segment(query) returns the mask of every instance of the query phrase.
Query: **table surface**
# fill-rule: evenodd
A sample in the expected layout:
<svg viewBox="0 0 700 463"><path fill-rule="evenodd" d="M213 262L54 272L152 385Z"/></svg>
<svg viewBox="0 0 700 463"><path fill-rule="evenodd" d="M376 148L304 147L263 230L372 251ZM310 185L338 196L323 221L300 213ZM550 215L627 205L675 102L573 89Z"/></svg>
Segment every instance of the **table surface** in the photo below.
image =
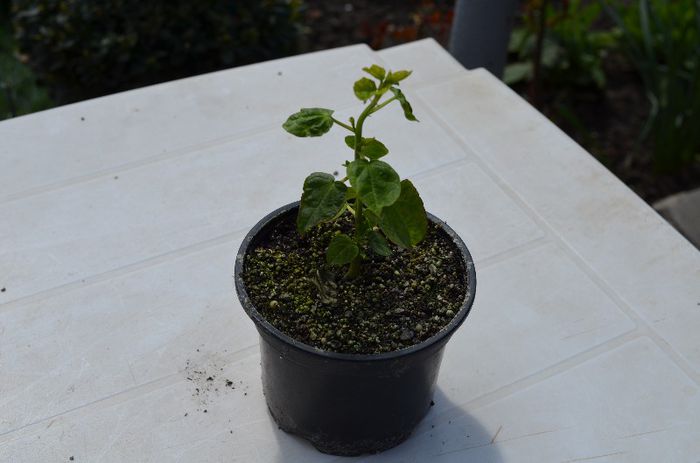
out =
<svg viewBox="0 0 700 463"><path fill-rule="evenodd" d="M403 86L421 123L409 125L397 107L374 117L368 127L390 147L397 172L415 182L429 210L449 223L463 238L475 257L479 283L473 312L447 346L433 408L408 442L387 452L357 460L392 462L629 462L700 462L700 253L592 157L502 83L484 70L465 70L431 39L376 52L359 45L252 65L96 99L0 123L0 371L0 462L98 461L317 462L345 460L316 452L309 444L279 431L269 416L261 392L257 333L238 303L232 286L232 263L242 235L266 213L297 198L306 173L336 170L344 159L335 154L344 134L338 129L321 138L298 140L279 128L285 117L303 106L331 107L345 118L361 109L350 88L370 63L415 70Z"/></svg>

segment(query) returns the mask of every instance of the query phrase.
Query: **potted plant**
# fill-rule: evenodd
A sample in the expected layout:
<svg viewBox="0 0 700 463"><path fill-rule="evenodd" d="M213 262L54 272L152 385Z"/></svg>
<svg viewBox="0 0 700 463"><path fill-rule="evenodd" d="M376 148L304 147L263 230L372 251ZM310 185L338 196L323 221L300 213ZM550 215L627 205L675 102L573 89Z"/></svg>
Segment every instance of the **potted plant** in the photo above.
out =
<svg viewBox="0 0 700 463"><path fill-rule="evenodd" d="M476 282L473 261L464 243L445 223L425 211L422 200L411 182L401 178L383 159L389 149L377 139L364 136L366 119L396 101L409 121L418 121L398 84L412 73L408 71L388 72L376 65L362 69L374 79L363 77L354 84L354 94L366 104L361 114L345 123L335 118L331 109L305 108L290 116L282 127L298 137L321 136L336 125L349 132L345 142L354 155L344 163L344 178L321 172L311 173L304 182L301 200L282 207L259 221L243 240L235 262L235 283L239 299L260 333L263 389L270 412L281 429L307 439L322 452L347 456L382 451L402 442L429 410L445 343L469 313L474 299Z"/></svg>

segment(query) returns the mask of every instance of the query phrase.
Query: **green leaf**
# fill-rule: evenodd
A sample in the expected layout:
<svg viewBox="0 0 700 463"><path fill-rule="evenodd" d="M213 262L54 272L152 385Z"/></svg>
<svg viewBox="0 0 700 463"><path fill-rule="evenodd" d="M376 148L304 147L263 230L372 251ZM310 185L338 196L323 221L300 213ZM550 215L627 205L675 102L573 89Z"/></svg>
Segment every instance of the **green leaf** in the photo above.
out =
<svg viewBox="0 0 700 463"><path fill-rule="evenodd" d="M604 71L600 66L596 66L591 69L591 75L592 79L598 87L600 89L604 89L606 83L606 79Z"/></svg>
<svg viewBox="0 0 700 463"><path fill-rule="evenodd" d="M392 85L397 83L411 75L412 71L404 70L394 72L390 72L385 81L385 85Z"/></svg>
<svg viewBox="0 0 700 463"><path fill-rule="evenodd" d="M351 162L347 170L349 179L352 186L356 191L359 197L368 208L379 215L383 207L393 204L398 198L401 192L401 185L399 175L387 163L377 160L367 161L363 159L359 159Z"/></svg>
<svg viewBox="0 0 700 463"><path fill-rule="evenodd" d="M305 180L299 210L297 217L297 228L299 233L303 234L311 228L321 222L332 218L340 211L345 203L345 195L347 187L342 182L336 181L332 175L325 173L316 172L309 175Z"/></svg>
<svg viewBox="0 0 700 463"><path fill-rule="evenodd" d="M363 70L364 71L368 73L377 79L382 80L383 80L386 74L386 73L385 69L375 64L374 64L369 67L364 67Z"/></svg>
<svg viewBox="0 0 700 463"><path fill-rule="evenodd" d="M375 232L370 233L368 239L369 247L377 254L381 256L389 256L392 252L385 238L378 232L374 231Z"/></svg>
<svg viewBox="0 0 700 463"><path fill-rule="evenodd" d="M518 28L514 28L511 33L508 46L508 53L517 53L521 50L526 39L528 35L528 30L522 26Z"/></svg>
<svg viewBox="0 0 700 463"><path fill-rule="evenodd" d="M510 85L523 81L527 81L532 78L533 68L532 62L515 62L517 63L508 64L505 68L503 78L503 82Z"/></svg>
<svg viewBox="0 0 700 463"><path fill-rule="evenodd" d="M355 149L355 143L356 137L353 135L349 135L344 138L344 140L347 146L353 150Z"/></svg>
<svg viewBox="0 0 700 463"><path fill-rule="evenodd" d="M390 89L395 96L399 102L404 112L405 118L411 121L418 121L418 119L413 115L412 108L410 104L406 99L404 95L399 88L391 87Z"/></svg>
<svg viewBox="0 0 700 463"><path fill-rule="evenodd" d="M375 82L370 79L364 77L354 83L353 89L357 97L364 102L373 96L377 89Z"/></svg>
<svg viewBox="0 0 700 463"><path fill-rule="evenodd" d="M353 189L355 188L349 187L351 188L347 188L345 196L346 201L355 199L357 196L356 191Z"/></svg>
<svg viewBox="0 0 700 463"><path fill-rule="evenodd" d="M357 224L357 226L356 230L360 239L361 240L365 238L370 233L371 233L373 228L369 221L365 219L366 220L361 220L359 224ZM365 213L368 210L364 210Z"/></svg>
<svg viewBox="0 0 700 463"><path fill-rule="evenodd" d="M371 227L378 226L380 221L380 217L369 209L368 209L364 211L364 216L366 220Z"/></svg>
<svg viewBox="0 0 700 463"><path fill-rule="evenodd" d="M384 144L373 138L362 138L362 146L360 150L361 155L371 159L378 159L386 155L389 151ZM351 135L345 137L345 142L347 146L354 150L355 148L355 137Z"/></svg>
<svg viewBox="0 0 700 463"><path fill-rule="evenodd" d="M399 198L391 205L383 209L380 220L380 228L391 241L403 248L409 248L417 244L424 238L427 231L427 218L423 203L418 193L415 188L409 180L403 180L401 183L401 192Z"/></svg>
<svg viewBox="0 0 700 463"><path fill-rule="evenodd" d="M541 58L541 63L543 68L553 68L560 67L567 52L563 47L554 41L550 40L544 40Z"/></svg>
<svg viewBox="0 0 700 463"><path fill-rule="evenodd" d="M340 209L338 211L330 220L330 221L334 221L336 220L346 212L348 206L348 202L344 202Z"/></svg>
<svg viewBox="0 0 700 463"><path fill-rule="evenodd" d="M335 111L322 108L302 108L299 112L292 114L282 126L288 132L299 137L314 137L323 135L330 130L333 124L332 114Z"/></svg>
<svg viewBox="0 0 700 463"><path fill-rule="evenodd" d="M360 154L374 160L378 159L386 155L389 151L384 144L380 142L374 138L363 138L363 144L361 149Z"/></svg>
<svg viewBox="0 0 700 463"><path fill-rule="evenodd" d="M339 234L334 236L330 243L326 253L326 259L329 264L341 266L350 263L359 253L359 249L355 242L348 236L344 234Z"/></svg>

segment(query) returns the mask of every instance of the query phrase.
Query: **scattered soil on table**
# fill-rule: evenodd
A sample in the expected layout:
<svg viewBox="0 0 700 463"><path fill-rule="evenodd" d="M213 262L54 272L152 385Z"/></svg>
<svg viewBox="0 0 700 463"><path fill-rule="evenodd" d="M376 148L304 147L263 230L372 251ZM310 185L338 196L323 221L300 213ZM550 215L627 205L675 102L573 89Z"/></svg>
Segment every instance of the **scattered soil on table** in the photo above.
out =
<svg viewBox="0 0 700 463"><path fill-rule="evenodd" d="M192 396L196 401L197 406L196 411L204 413L208 413L208 408L211 404L214 398L224 393L235 390L244 391L247 389L242 380L236 381L223 374L224 368L220 365L213 361L209 360L203 364L195 365L189 359L186 361L185 374L186 379L192 383ZM190 412L184 412L186 418ZM247 391L243 393L247 396Z"/></svg>
<svg viewBox="0 0 700 463"><path fill-rule="evenodd" d="M249 296L259 312L276 328L295 339L323 350L345 353L371 354L399 350L421 342L436 334L450 322L460 308L467 291L466 275L459 251L446 233L436 225L430 224L426 238L411 250L402 250L391 244L392 255L386 258L371 254L364 264L361 276L353 280L344 280L344 270L328 266L325 262L325 250L332 236L337 232L352 233L352 222L348 215L334 223L322 224L301 237L296 230L293 214L289 214L268 229L267 236L262 236L257 248L250 250L246 260L243 278Z"/></svg>

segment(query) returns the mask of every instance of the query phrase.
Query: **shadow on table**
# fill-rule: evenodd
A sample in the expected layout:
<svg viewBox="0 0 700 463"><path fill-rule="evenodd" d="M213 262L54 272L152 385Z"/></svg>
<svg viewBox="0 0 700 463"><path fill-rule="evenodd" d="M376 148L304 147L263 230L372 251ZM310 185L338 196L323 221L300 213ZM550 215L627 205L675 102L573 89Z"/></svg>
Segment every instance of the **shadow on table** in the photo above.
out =
<svg viewBox="0 0 700 463"><path fill-rule="evenodd" d="M447 399L444 393L438 387L434 399L435 405L407 441L394 448L379 454L359 457L336 457L319 453L305 440L279 431L278 437L279 451L276 462L367 462L400 463L435 461L439 462L482 463L500 463L504 461L496 445L492 443L499 429L488 430L474 417L457 405Z"/></svg>

